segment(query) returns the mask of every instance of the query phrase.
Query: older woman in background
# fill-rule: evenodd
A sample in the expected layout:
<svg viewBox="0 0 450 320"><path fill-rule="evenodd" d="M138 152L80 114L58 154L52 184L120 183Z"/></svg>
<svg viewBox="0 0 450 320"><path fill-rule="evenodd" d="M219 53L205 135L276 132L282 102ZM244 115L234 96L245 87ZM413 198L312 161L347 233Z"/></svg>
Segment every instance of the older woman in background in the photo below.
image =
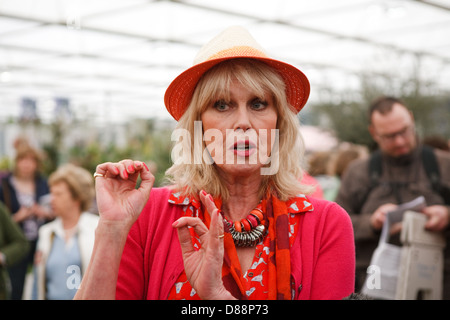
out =
<svg viewBox="0 0 450 320"><path fill-rule="evenodd" d="M22 299L26 273L32 264L36 246L39 228L45 223L49 221L53 218L47 205L48 201L49 188L46 180L40 173L42 158L41 152L24 141L16 146L16 153L13 171L8 175L2 179L0 189L0 199L6 206L12 215L12 219L18 223L29 243L30 249L25 257L15 265L8 268L11 280L12 290L11 299L18 300Z"/></svg>
<svg viewBox="0 0 450 320"><path fill-rule="evenodd" d="M65 300L73 298L80 284L82 275L85 271L91 255L94 241L95 231L98 221L98 216L87 211L92 207L95 193L92 175L86 170L71 164L66 164L50 175L49 180L51 195L51 207L57 219L40 228L35 263L35 277L33 293L33 299Z"/></svg>

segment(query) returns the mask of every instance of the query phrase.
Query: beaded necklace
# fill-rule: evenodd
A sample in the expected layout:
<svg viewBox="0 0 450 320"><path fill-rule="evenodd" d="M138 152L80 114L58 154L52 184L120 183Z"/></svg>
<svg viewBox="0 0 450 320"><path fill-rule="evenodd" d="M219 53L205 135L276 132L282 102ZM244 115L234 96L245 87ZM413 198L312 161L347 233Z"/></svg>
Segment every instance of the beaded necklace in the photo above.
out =
<svg viewBox="0 0 450 320"><path fill-rule="evenodd" d="M245 218L235 222L226 218L222 211L221 213L224 222L225 232L229 232L232 236L236 247L249 247L254 246L260 242L264 237L267 232L267 230L264 225L264 216L263 212L261 208L261 203L257 207L250 211L249 215Z"/></svg>

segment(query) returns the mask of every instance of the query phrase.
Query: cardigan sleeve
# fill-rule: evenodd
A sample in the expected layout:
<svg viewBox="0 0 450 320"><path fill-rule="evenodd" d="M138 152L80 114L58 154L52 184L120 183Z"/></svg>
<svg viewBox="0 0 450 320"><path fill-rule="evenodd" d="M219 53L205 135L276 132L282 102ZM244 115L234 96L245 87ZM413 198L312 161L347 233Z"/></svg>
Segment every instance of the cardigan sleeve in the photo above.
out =
<svg viewBox="0 0 450 320"><path fill-rule="evenodd" d="M29 249L29 244L18 225L12 220L9 213L4 205L0 203L0 224L1 228L0 232L0 252L2 252L6 259L6 263L10 266L14 265L18 261L24 257L27 253ZM4 236L1 236L2 232Z"/></svg>
<svg viewBox="0 0 450 320"><path fill-rule="evenodd" d="M347 212L334 202L328 202L323 209L318 222L316 226L314 267L313 274L311 281L311 299L341 299L350 295L354 290L355 268L355 250L353 232L351 221Z"/></svg>
<svg viewBox="0 0 450 320"><path fill-rule="evenodd" d="M172 222L180 215L178 210L167 201L171 191L166 188L153 188L148 202L139 217L130 230L122 255L119 271L116 292L116 299L131 299L135 300L146 299L163 299L168 295L168 290L175 282L174 275L179 276L183 267L182 258L176 231L172 226Z"/></svg>
<svg viewBox="0 0 450 320"><path fill-rule="evenodd" d="M144 249L142 246L140 239L140 233L139 222L137 221L130 230L122 255L120 265L116 290L116 300L141 300L145 298L145 290L144 286L145 284L144 275Z"/></svg>

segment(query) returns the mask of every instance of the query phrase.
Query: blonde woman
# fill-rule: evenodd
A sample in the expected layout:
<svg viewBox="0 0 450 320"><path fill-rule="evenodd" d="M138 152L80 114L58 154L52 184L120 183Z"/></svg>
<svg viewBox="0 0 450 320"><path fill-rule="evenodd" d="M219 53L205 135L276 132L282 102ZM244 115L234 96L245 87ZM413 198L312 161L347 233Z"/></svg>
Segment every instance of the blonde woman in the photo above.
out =
<svg viewBox="0 0 450 320"><path fill-rule="evenodd" d="M95 233L99 217L88 210L92 207L95 193L92 175L86 169L70 164L66 164L50 175L49 180L51 195L51 205L56 219L40 228L35 263L35 276L33 294L33 298L41 300L65 300L73 298L80 284L82 276L87 268L93 248Z"/></svg>
<svg viewBox="0 0 450 320"><path fill-rule="evenodd" d="M82 299L339 299L351 295L354 283L354 252L352 227L347 213L334 203L312 198L305 195L312 189L301 184L303 148L296 115L306 103L309 93L309 82L302 72L289 64L269 58L245 29L235 26L224 31L201 49L193 66L176 78L166 91L165 101L168 111L179 123L171 138L176 141L172 154L174 164L167 172L171 187L152 188L154 178L143 162L131 160L100 164L95 172L97 196L100 219L91 263L76 297ZM138 177L142 179L139 188L134 189Z"/></svg>

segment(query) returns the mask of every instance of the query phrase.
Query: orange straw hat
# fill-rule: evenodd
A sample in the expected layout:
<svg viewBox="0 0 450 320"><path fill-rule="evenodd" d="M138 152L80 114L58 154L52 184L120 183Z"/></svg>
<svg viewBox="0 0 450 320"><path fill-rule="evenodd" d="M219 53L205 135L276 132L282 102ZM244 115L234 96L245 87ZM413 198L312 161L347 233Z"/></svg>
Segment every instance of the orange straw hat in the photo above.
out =
<svg viewBox="0 0 450 320"><path fill-rule="evenodd" d="M303 73L292 65L270 58L266 55L261 47L250 34L246 29L236 26L227 29L218 35L205 45L201 49L194 60L194 66L181 73L178 77L174 79L167 89L164 98L165 105L170 114L178 121L186 110L191 100L193 93L198 82L204 73L219 63L226 60L238 58L250 58L262 61L277 70L282 77L286 86L286 93L288 101L298 113L306 103L310 92L310 88L309 81Z"/></svg>

